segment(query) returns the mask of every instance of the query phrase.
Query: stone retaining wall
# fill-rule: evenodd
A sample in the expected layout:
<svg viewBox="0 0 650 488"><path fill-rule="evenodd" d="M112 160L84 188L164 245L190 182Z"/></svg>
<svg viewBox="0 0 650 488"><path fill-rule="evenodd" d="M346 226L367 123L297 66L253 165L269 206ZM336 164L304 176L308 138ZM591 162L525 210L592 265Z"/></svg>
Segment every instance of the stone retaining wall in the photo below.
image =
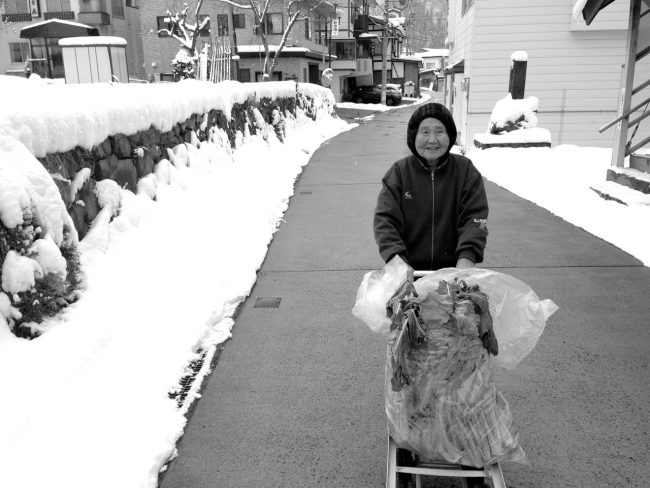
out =
<svg viewBox="0 0 650 488"><path fill-rule="evenodd" d="M96 191L97 182L108 179L115 181L121 187L136 193L139 181L154 172L161 161L174 159L174 148L184 143L199 147L201 142L218 139L234 148L244 134L268 133L271 127L281 142L285 136L285 119L300 112L315 120L317 112L324 108L333 114L333 107L323 107L324 101L300 91L297 84L295 97L269 98L250 96L246 101L233 104L228 118L222 111L213 109L205 113L194 113L185 120L176 122L169 131L162 131L153 126L131 135L116 133L89 149L78 146L65 152L50 153L38 158L55 183L80 240L88 233L93 221L101 210ZM31 288L13 292L4 286L0 293L0 313L14 334L23 337L33 337L40 334L38 325L44 318L53 316L68 305L78 299L82 273L75 239L66 237L60 251L67 264L67 271L63 274L50 272L35 276L35 282ZM39 224L24 216L23 224L8 229L0 220L0 271L8 255L12 259L35 258L34 247L45 235Z"/></svg>
<svg viewBox="0 0 650 488"><path fill-rule="evenodd" d="M233 148L237 132L256 134L259 129L253 109L259 110L266 124L271 125L280 140L284 139L284 119L288 114L295 115L297 105L309 116L314 119L316 111L312 101L307 97L279 99L262 98L259 102L250 100L242 104L234 104L230 120L219 110L212 110L205 114L195 114L175 125L170 131L162 132L153 127L129 136L117 134L111 136L90 150L78 147L66 152L49 154L39 160L52 176L60 191L63 200L82 240L99 210L94 188L97 181L111 179L121 187L135 192L138 180L154 171L155 166L159 161L168 157L167 151L182 143L197 144L207 139L211 128L222 129L227 135ZM85 169L89 170L90 177L83 177L83 185L78 189L73 183Z"/></svg>

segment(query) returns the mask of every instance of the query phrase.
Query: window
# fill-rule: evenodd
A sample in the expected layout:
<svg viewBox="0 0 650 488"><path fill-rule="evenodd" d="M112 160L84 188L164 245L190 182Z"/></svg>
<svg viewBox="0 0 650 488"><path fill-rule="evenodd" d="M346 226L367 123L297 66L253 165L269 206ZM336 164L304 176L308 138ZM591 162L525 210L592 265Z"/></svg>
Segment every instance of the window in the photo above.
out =
<svg viewBox="0 0 650 488"><path fill-rule="evenodd" d="M473 5L474 1L475 0L462 0L462 14L463 16L472 5Z"/></svg>
<svg viewBox="0 0 650 488"><path fill-rule="evenodd" d="M12 0L4 2L5 14L12 14L29 13L31 12L29 2L29 0Z"/></svg>
<svg viewBox="0 0 650 488"><path fill-rule="evenodd" d="M333 42L334 52L338 59L355 59L355 41L350 42L348 41L344 42L340 41Z"/></svg>
<svg viewBox="0 0 650 488"><path fill-rule="evenodd" d="M47 8L48 12L70 12L71 10L70 4L70 0L47 0Z"/></svg>
<svg viewBox="0 0 650 488"><path fill-rule="evenodd" d="M202 37L209 37L210 35L211 22L209 19L208 21L205 28L198 34ZM210 15L204 14L200 15L199 16L199 26L203 20Z"/></svg>
<svg viewBox="0 0 650 488"><path fill-rule="evenodd" d="M308 18L306 19L305 20L305 39L312 39L312 25L311 20L312 19Z"/></svg>
<svg viewBox="0 0 650 488"><path fill-rule="evenodd" d="M283 17L282 13L271 13L269 14L265 14L263 25L263 30L265 34L282 34L283 30Z"/></svg>
<svg viewBox="0 0 650 488"><path fill-rule="evenodd" d="M217 17L217 35L221 37L230 35L229 34L228 23L228 15L226 14L218 14Z"/></svg>
<svg viewBox="0 0 650 488"><path fill-rule="evenodd" d="M173 24L168 16L157 16L157 20L158 34L159 37L167 37L170 35L166 32L160 32L161 29L172 30ZM176 27L173 33L179 35L179 33Z"/></svg>
<svg viewBox="0 0 650 488"><path fill-rule="evenodd" d="M139 0L126 0L125 5L127 7L135 8L139 8L138 1Z"/></svg>
<svg viewBox="0 0 650 488"><path fill-rule="evenodd" d="M242 82L250 82L251 80L250 69L240 69L239 72L239 81Z"/></svg>
<svg viewBox="0 0 650 488"><path fill-rule="evenodd" d="M12 63L25 63L29 58L29 42L17 42L15 43L9 43L10 57Z"/></svg>
<svg viewBox="0 0 650 488"><path fill-rule="evenodd" d="M233 28L234 28L238 29L245 28L245 15L243 14L234 14L233 17Z"/></svg>
<svg viewBox="0 0 650 488"><path fill-rule="evenodd" d="M113 16L117 17L124 18L124 8L123 1L121 0L111 0L112 14Z"/></svg>

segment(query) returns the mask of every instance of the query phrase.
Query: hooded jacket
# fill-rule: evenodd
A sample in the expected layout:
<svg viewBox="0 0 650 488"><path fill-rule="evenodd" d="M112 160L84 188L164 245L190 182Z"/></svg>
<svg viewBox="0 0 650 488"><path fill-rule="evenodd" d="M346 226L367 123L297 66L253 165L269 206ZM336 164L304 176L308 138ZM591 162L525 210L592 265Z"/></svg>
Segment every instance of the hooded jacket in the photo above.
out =
<svg viewBox="0 0 650 488"><path fill-rule="evenodd" d="M374 233L381 257L387 262L397 254L416 270L433 270L455 266L459 258L467 258L476 263L482 262L487 238L488 205L482 177L469 158L449 152L457 134L453 118L447 109L439 104L426 104L416 110L409 121L407 131L407 144L412 154L394 163L383 178L374 217ZM420 122L427 117L435 117L445 125L451 143L446 152L438 161L434 169L430 169L426 161L415 150L415 138Z"/></svg>

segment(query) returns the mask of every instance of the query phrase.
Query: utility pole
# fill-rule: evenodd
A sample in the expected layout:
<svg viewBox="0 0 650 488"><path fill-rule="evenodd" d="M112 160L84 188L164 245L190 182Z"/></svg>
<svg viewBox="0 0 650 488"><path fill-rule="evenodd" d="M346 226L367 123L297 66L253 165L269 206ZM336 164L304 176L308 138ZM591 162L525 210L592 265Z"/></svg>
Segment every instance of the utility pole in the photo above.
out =
<svg viewBox="0 0 650 488"><path fill-rule="evenodd" d="M381 96L381 103L385 105L386 103L386 85L387 79L386 72L387 58L387 54L388 22L388 4L389 0L385 0L384 9L384 22L382 44L382 73Z"/></svg>

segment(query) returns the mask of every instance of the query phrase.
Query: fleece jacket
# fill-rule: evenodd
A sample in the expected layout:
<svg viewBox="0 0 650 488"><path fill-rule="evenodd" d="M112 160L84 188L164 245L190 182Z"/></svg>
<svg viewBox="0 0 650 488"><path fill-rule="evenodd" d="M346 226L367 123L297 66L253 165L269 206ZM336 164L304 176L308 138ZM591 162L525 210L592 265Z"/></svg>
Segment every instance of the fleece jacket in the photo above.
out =
<svg viewBox="0 0 650 488"><path fill-rule="evenodd" d="M488 233L487 228L488 205L482 176L468 157L450 153L432 170L415 153L394 163L384 176L376 207L374 219L374 233L381 257L387 262L397 254L416 270L433 270L455 266L459 258L467 258L476 263L482 262Z"/></svg>

